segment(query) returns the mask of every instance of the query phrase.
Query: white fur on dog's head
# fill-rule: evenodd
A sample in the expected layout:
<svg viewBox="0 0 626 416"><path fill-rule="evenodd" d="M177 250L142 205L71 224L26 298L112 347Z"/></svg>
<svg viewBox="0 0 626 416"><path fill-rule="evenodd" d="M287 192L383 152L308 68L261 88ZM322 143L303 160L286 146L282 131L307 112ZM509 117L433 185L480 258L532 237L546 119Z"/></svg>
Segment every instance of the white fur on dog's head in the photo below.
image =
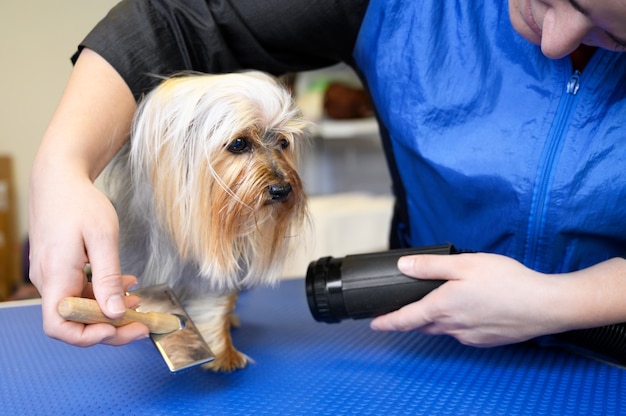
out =
<svg viewBox="0 0 626 416"><path fill-rule="evenodd" d="M305 198L296 168L298 149L307 125L294 105L291 95L272 78L264 74L252 72L226 75L194 75L167 79L140 103L133 125L130 148L130 163L132 174L133 209L142 210L155 217L150 227L159 229L184 262L196 265L203 279L208 280L211 288L222 291L235 290L248 285L271 282L279 273L286 255L290 238L298 233L305 216ZM274 183L290 184L290 195L270 197L268 187ZM163 250L155 246L154 251Z"/></svg>

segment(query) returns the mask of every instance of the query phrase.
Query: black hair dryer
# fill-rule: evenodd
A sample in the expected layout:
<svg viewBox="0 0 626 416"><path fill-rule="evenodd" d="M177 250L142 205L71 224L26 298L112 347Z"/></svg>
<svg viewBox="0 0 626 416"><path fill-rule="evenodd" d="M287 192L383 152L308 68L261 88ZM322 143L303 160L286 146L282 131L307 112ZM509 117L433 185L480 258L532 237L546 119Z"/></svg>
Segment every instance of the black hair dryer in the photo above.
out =
<svg viewBox="0 0 626 416"><path fill-rule="evenodd" d="M445 280L420 280L409 277L399 272L397 262L401 256L420 254L433 254L446 255L459 253L452 244L428 247L392 250L384 252L350 255L343 258L324 257L309 264L305 281L308 306L315 320L328 323L337 323L346 318L358 319L378 316L398 309L405 305L417 301L445 282ZM563 347L626 367L626 322L602 327L569 331L564 333L538 338L539 344Z"/></svg>
<svg viewBox="0 0 626 416"><path fill-rule="evenodd" d="M391 250L385 252L351 255L342 258L324 257L310 263L308 267L305 282L308 305L315 320L330 323L337 323L346 318L358 319L378 316L398 309L405 305L417 301L446 281L440 280L420 280L409 277L399 272L396 261L402 256L420 254L435 254L444 255L458 253L452 244L427 247Z"/></svg>

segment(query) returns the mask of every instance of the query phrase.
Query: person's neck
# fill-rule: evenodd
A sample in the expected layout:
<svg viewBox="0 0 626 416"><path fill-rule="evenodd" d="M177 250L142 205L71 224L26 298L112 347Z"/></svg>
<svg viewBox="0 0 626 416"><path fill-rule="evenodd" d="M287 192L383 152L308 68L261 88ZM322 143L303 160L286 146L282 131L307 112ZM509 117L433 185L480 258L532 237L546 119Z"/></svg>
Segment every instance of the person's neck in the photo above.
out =
<svg viewBox="0 0 626 416"><path fill-rule="evenodd" d="M582 72L589 61L598 47L596 47L581 44L577 49L570 54L570 58L572 62L574 70Z"/></svg>

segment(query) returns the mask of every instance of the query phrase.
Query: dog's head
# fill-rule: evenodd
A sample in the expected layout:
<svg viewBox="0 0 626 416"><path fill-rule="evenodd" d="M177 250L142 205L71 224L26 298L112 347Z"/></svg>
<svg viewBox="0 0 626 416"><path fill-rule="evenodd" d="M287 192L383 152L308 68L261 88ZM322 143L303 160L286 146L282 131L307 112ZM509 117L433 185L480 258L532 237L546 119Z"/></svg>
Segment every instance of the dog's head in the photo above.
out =
<svg viewBox="0 0 626 416"><path fill-rule="evenodd" d="M296 170L298 154L307 125L294 105L290 93L273 78L258 72L221 75L187 75L166 80L143 100L138 109L134 122L131 143L131 161L136 177L135 182L152 184L152 196L159 225L166 230L182 259L196 263L202 273L217 289L232 289L273 279L280 271L291 239L298 234L306 214L304 193L301 180Z"/></svg>

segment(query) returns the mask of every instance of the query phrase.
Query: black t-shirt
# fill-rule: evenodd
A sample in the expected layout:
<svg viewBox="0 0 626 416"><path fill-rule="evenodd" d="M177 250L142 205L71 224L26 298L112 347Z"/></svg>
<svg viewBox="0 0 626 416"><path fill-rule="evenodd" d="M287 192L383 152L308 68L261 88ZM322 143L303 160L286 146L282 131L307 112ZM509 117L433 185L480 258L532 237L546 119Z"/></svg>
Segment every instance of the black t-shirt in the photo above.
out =
<svg viewBox="0 0 626 416"><path fill-rule="evenodd" d="M234 0L206 1L126 0L117 5L86 37L73 58L74 62L83 47L90 48L105 58L121 75L137 99L160 81L155 75L164 76L183 71L196 71L208 73L221 73L247 69L257 69L277 75L288 72L324 67L343 61L351 64L354 45L367 4L367 0Z"/></svg>

